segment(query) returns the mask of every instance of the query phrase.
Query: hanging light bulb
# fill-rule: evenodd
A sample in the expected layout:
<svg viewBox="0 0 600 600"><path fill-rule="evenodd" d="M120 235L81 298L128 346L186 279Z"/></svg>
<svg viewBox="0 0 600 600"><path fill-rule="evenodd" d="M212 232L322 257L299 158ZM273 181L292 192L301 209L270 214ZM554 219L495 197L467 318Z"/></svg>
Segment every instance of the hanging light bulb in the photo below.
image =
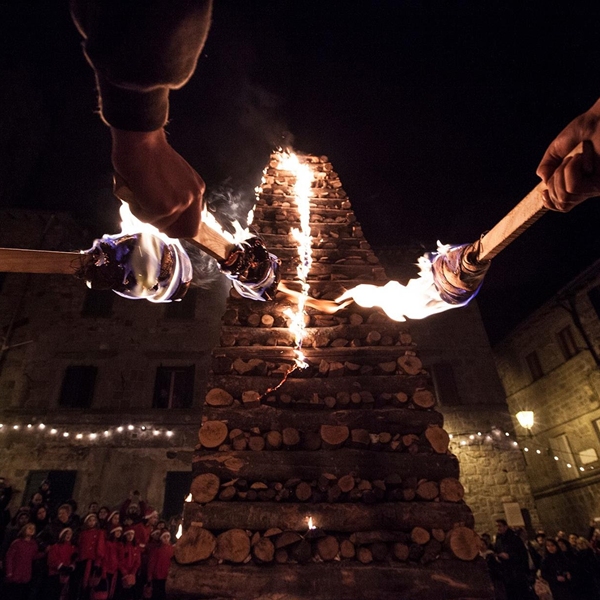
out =
<svg viewBox="0 0 600 600"><path fill-rule="evenodd" d="M526 410L527 411L521 411L516 413L516 417L520 425L527 430L529 430L533 427L534 423L534 412Z"/></svg>

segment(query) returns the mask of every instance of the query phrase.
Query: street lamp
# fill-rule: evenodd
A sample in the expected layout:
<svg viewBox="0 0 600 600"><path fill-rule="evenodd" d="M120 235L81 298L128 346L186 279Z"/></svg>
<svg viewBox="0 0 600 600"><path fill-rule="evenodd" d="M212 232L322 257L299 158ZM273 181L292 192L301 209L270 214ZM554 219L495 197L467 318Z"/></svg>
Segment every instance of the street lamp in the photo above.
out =
<svg viewBox="0 0 600 600"><path fill-rule="evenodd" d="M534 424L534 411L521 411L516 414L516 417L520 425L527 430L530 431Z"/></svg>

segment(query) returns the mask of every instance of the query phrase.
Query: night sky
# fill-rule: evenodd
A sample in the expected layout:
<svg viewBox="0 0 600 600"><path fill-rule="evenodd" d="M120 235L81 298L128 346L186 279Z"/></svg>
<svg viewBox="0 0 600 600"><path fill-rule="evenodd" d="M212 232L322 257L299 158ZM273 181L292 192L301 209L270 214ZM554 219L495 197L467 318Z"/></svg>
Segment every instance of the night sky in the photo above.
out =
<svg viewBox="0 0 600 600"><path fill-rule="evenodd" d="M586 3L534 2L517 9L514 3L473 0L459 2L383 0L368 2L216 1L213 28L194 77L184 89L171 94L170 142L204 176L209 188L225 183L249 196L273 145L292 140L296 150L330 156L371 245L420 244L424 250L434 250L437 238L446 243L470 243L503 216L538 182L534 171L548 144L570 120L588 108L600 95L600 6L592 11ZM80 50L78 34L69 19L67 1L43 3L21 0L2 7L0 37L0 205L69 209L97 235L114 227L117 203L110 196L109 134L95 113L94 77ZM493 342L584 267L600 258L598 235L600 201L590 200L567 215L549 214L494 260L479 299L488 332Z"/></svg>

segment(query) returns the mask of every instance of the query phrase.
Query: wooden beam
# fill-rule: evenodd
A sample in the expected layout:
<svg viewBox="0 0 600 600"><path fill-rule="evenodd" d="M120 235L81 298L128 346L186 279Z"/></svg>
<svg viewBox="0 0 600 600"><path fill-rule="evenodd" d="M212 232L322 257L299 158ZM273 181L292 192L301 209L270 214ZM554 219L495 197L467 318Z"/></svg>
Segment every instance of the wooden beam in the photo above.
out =
<svg viewBox="0 0 600 600"><path fill-rule="evenodd" d="M233 528L249 529L253 531L263 531L273 528L303 532L307 531L308 518L312 517L316 526L329 532L350 532L380 530L396 530L410 532L416 525L428 529L442 529L447 532L456 524L460 523L473 528L474 520L471 510L465 503L431 502L388 502L369 505L358 503L318 503L314 504L263 502L222 502L214 501L204 505L186 502L184 519L187 524L195 522L210 530L223 530Z"/></svg>
<svg viewBox="0 0 600 600"><path fill-rule="evenodd" d="M336 564L293 564L264 566L260 565L218 565L202 564L190 566L171 565L167 582L167 593L169 598L187 600L236 598L242 600L293 598L297 600L345 600L359 598L367 600L397 600L403 598L413 600L493 599L494 595L489 573L484 560L480 559L467 563L454 559L434 561L425 567L414 563L375 564L363 565L356 562L346 561Z"/></svg>

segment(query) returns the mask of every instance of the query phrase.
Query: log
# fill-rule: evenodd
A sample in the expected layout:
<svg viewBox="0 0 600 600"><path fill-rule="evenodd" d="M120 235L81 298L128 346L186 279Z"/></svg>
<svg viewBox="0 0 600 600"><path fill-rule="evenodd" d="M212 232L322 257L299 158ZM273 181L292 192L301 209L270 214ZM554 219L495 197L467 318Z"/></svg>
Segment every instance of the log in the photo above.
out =
<svg viewBox="0 0 600 600"><path fill-rule="evenodd" d="M262 314L260 322L260 326L264 328L270 328L273 326L274 320L273 316L269 314Z"/></svg>
<svg viewBox="0 0 600 600"><path fill-rule="evenodd" d="M224 501L226 502L232 500L236 497L237 492L236 488L232 486L230 486L222 489L218 497L220 501Z"/></svg>
<svg viewBox="0 0 600 600"><path fill-rule="evenodd" d="M425 432L425 436L428 441L435 452L442 454L446 453L448 451L450 438L447 432L441 426L429 426Z"/></svg>
<svg viewBox="0 0 600 600"><path fill-rule="evenodd" d="M358 548L357 555L357 559L363 564L368 564L372 562L373 558L371 550L367 546L363 546Z"/></svg>
<svg viewBox="0 0 600 600"><path fill-rule="evenodd" d="M396 371L396 362L394 361L390 361L388 362L378 363L377 367L380 372L385 375L389 375L395 373Z"/></svg>
<svg viewBox="0 0 600 600"><path fill-rule="evenodd" d="M298 542L302 539L300 535L293 531L285 531L276 538L275 544L275 548L278 549L287 547L292 545Z"/></svg>
<svg viewBox="0 0 600 600"><path fill-rule="evenodd" d="M329 363L328 375L330 378L335 377L341 377L344 373L344 364L338 361L334 361Z"/></svg>
<svg viewBox="0 0 600 600"><path fill-rule="evenodd" d="M412 542L422 545L426 544L432 538L428 530L422 527L417 526L412 530L410 535Z"/></svg>
<svg viewBox="0 0 600 600"><path fill-rule="evenodd" d="M258 327L261 321L261 316L257 313L252 313L248 314L247 321L247 325L251 327Z"/></svg>
<svg viewBox="0 0 600 600"><path fill-rule="evenodd" d="M460 502L464 497L464 487L458 479L452 478L445 478L441 480L439 485L440 489L440 500L448 502Z"/></svg>
<svg viewBox="0 0 600 600"><path fill-rule="evenodd" d="M432 528L431 532L432 534L433 539L434 539L439 542L444 542L446 535L444 529L436 528Z"/></svg>
<svg viewBox="0 0 600 600"><path fill-rule="evenodd" d="M229 406L233 404L233 396L226 391L220 388L212 388L207 394L205 398L205 403L210 406L219 407Z"/></svg>
<svg viewBox="0 0 600 600"><path fill-rule="evenodd" d="M216 540L216 547L214 551L214 556L219 560L223 560L235 563L242 563L250 553L251 547L250 540L245 530L236 528L228 530L220 534Z"/></svg>
<svg viewBox="0 0 600 600"><path fill-rule="evenodd" d="M222 530L233 527L247 528L253 531L265 531L273 528L304 533L307 529L307 523L309 516L325 530L353 533L364 531L387 530L396 532L401 531L410 531L418 525L429 530L435 529L450 530L457 523L466 523L469 527L474 524L472 513L465 504L448 503L400 502L383 502L368 507L363 504L345 503L330 504L326 503L311 504L266 502L258 504L251 504L247 502L225 503L214 501L204 505L185 503L185 522L201 522L212 530Z"/></svg>
<svg viewBox="0 0 600 600"><path fill-rule="evenodd" d="M355 487L355 481L354 476L349 474L341 477L338 481L337 484L343 493L347 493Z"/></svg>
<svg viewBox="0 0 600 600"><path fill-rule="evenodd" d="M365 429L351 429L351 443L353 447L366 448L370 445L371 441L369 431Z"/></svg>
<svg viewBox="0 0 600 600"><path fill-rule="evenodd" d="M422 370L422 364L421 360L417 357L408 353L407 355L401 356L397 359L397 363L403 371L409 375L415 375L419 374Z"/></svg>
<svg viewBox="0 0 600 600"><path fill-rule="evenodd" d="M283 439L282 438L282 434L278 431L272 430L267 433L266 438L266 443L267 447L271 450L277 450L281 447Z"/></svg>
<svg viewBox="0 0 600 600"><path fill-rule="evenodd" d="M248 446L251 451L262 451L265 447L265 439L261 436L255 435L251 435L248 441Z"/></svg>
<svg viewBox="0 0 600 600"><path fill-rule="evenodd" d="M193 457L192 470L194 475L208 472L213 473L224 480L239 477L251 480L282 481L295 477L305 481L317 479L323 471L339 476L354 472L360 478L383 479L392 472L404 479L416 474L423 479L438 481L446 477L458 477L459 471L457 458L452 455L410 455L406 453L390 452L379 453L375 462L370 454L363 451L346 448L342 448L335 452L321 450L313 452L300 450L292 452L218 452L200 451Z"/></svg>
<svg viewBox="0 0 600 600"><path fill-rule="evenodd" d="M318 540L316 547L318 556L325 561L330 561L334 559L337 555L339 551L339 544L337 540L334 536L329 535Z"/></svg>
<svg viewBox="0 0 600 600"><path fill-rule="evenodd" d="M335 406L337 402L336 398L333 396L326 396L323 400L324 405L328 408L333 409Z"/></svg>
<svg viewBox="0 0 600 600"><path fill-rule="evenodd" d="M207 559L211 556L216 546L216 537L209 531L201 527L194 525L190 525L183 533L182 537L178 540L174 548L174 556L176 561L180 564L185 565L190 564Z"/></svg>
<svg viewBox="0 0 600 600"><path fill-rule="evenodd" d="M312 489L310 485L305 482L301 482L296 486L295 491L296 498L301 502L306 502L311 498L312 494Z"/></svg>
<svg viewBox="0 0 600 600"><path fill-rule="evenodd" d="M246 450L247 446L247 439L243 436L238 436L233 442L233 449L236 451L242 451Z"/></svg>
<svg viewBox="0 0 600 600"><path fill-rule="evenodd" d="M356 554L355 545L349 540L343 540L340 544L340 554L341 558L345 559L349 559L354 558Z"/></svg>
<svg viewBox="0 0 600 600"><path fill-rule="evenodd" d="M380 342L381 338L381 333L375 330L373 330L368 333L366 337L366 343L369 345L376 345Z"/></svg>
<svg viewBox="0 0 600 600"><path fill-rule="evenodd" d="M275 552L275 548L273 542L267 537L262 537L253 545L252 549L252 553L254 557L258 561L262 563L269 563L273 561Z"/></svg>
<svg viewBox="0 0 600 600"><path fill-rule="evenodd" d="M260 399L261 397L259 393L253 390L248 390L242 393L242 404L245 408L249 408L260 405Z"/></svg>
<svg viewBox="0 0 600 600"><path fill-rule="evenodd" d="M459 560L441 560L430 564L427 568L417 564L396 562L392 564L378 563L366 566L354 561L344 561L332 568L333 564L278 564L266 569L264 565L202 565L192 568L173 565L169 571L167 589L169 596L181 600L194 600L200 598L234 598L238 600L254 600L258 598L293 598L297 600L367 599L386 600L408 599L413 600L430 600L434 598L446 600L468 599L473 600L488 600L494 597L488 571L483 560L469 564L468 570ZM283 563L288 561L285 553Z"/></svg>
<svg viewBox="0 0 600 600"><path fill-rule="evenodd" d="M362 315L358 313L351 313L349 317L349 321L352 326L357 326L362 324L364 320Z"/></svg>
<svg viewBox="0 0 600 600"><path fill-rule="evenodd" d="M401 332L399 336L399 340L402 345L410 345L412 342L412 337L410 333L406 332Z"/></svg>
<svg viewBox="0 0 600 600"><path fill-rule="evenodd" d="M425 409L433 407L435 404L435 398L432 392L426 389L416 390L411 399L414 405Z"/></svg>
<svg viewBox="0 0 600 600"><path fill-rule="evenodd" d="M393 553L396 559L403 562L407 561L409 556L409 547L407 544L400 542L394 544L393 549Z"/></svg>
<svg viewBox="0 0 600 600"><path fill-rule="evenodd" d="M213 449L218 447L225 442L228 436L228 432L227 425L220 421L204 421L202 424L198 434L199 441L202 446L209 449Z"/></svg>
<svg viewBox="0 0 600 600"><path fill-rule="evenodd" d="M285 427L282 432L282 438L283 444L286 448L290 449L296 447L300 442L300 435L299 431L295 428L289 427Z"/></svg>
<svg viewBox="0 0 600 600"><path fill-rule="evenodd" d="M192 481L190 492L194 501L203 504L211 501L216 497L219 492L220 485L220 481L219 477L211 473L204 473L196 476Z"/></svg>
<svg viewBox="0 0 600 600"><path fill-rule="evenodd" d="M349 430L347 426L333 425L322 425L320 429L320 434L323 444L323 448L330 450L340 448L349 437Z"/></svg>
<svg viewBox="0 0 600 600"><path fill-rule="evenodd" d="M480 538L471 528L463 526L458 526L449 531L446 537L446 544L455 556L461 560L468 561L472 561L478 556L479 552Z"/></svg>
<svg viewBox="0 0 600 600"><path fill-rule="evenodd" d="M381 542L385 543L392 542L407 542L409 538L408 534L404 532L384 530L379 530L377 531L363 531L354 533L350 537L350 541L357 545L361 545L372 544L376 542Z"/></svg>
<svg viewBox="0 0 600 600"><path fill-rule="evenodd" d="M424 481L417 486L416 493L417 497L427 501L433 500L439 496L439 487L438 483L431 481Z"/></svg>
<svg viewBox="0 0 600 600"><path fill-rule="evenodd" d="M275 555L275 562L279 564L284 564L288 562L288 560L289 556L287 551L285 548L281 548L276 550Z"/></svg>

